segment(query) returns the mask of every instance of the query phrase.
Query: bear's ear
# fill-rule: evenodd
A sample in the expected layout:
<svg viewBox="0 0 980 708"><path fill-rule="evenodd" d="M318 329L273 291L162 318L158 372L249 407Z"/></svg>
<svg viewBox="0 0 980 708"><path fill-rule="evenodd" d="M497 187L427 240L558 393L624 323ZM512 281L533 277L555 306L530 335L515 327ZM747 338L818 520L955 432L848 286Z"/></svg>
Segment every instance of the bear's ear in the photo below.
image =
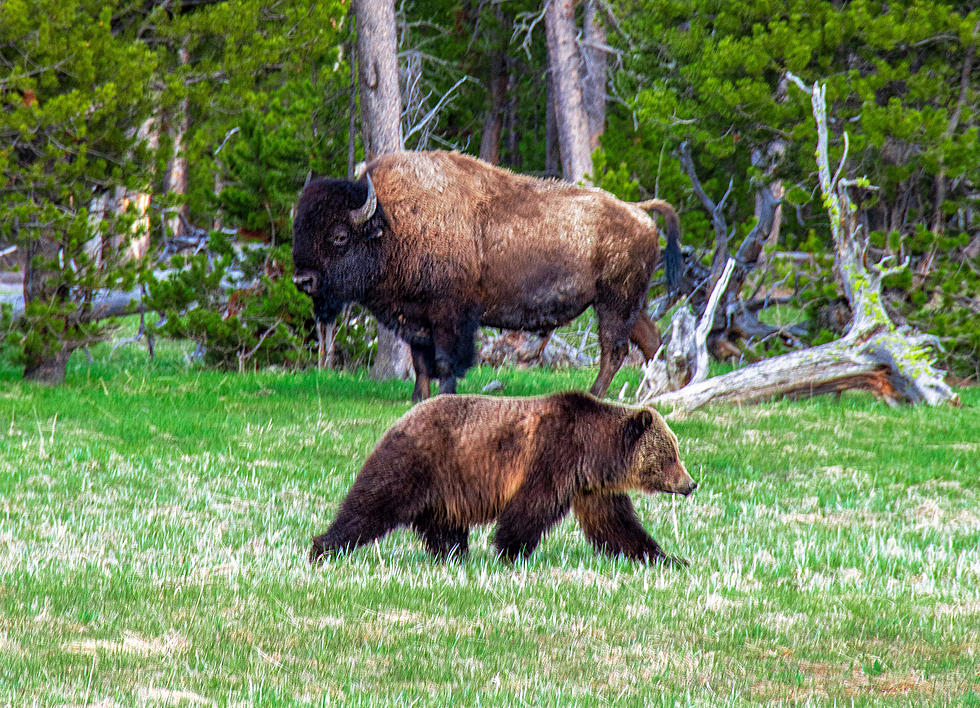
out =
<svg viewBox="0 0 980 708"><path fill-rule="evenodd" d="M635 412L627 418L624 428L623 441L627 450L632 450L636 443L649 428L653 423L653 414L648 410L644 409Z"/></svg>

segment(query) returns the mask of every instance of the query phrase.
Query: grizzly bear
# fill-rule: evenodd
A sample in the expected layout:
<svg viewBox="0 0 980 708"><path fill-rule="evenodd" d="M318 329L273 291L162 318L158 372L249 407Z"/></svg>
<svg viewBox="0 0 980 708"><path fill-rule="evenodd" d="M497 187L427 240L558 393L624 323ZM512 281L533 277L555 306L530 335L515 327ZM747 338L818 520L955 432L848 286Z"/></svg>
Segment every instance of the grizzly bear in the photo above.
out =
<svg viewBox="0 0 980 708"><path fill-rule="evenodd" d="M613 405L583 393L570 392L535 398L442 395L418 404L395 423L374 448L341 505L336 520L323 535L314 538L309 560L317 564L323 556L369 543L400 526L412 526L429 552L438 558L466 555L470 526L497 521L493 544L508 561L532 553L545 533L572 509L587 538L598 551L644 562L674 561L641 526L627 490L689 494L697 487L679 458L677 438L656 410Z"/></svg>

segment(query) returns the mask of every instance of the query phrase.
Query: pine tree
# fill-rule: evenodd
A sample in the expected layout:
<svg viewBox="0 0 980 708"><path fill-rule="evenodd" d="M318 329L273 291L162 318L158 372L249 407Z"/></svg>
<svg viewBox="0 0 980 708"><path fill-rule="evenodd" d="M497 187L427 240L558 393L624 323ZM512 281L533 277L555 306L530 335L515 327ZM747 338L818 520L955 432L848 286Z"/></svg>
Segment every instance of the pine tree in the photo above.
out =
<svg viewBox="0 0 980 708"><path fill-rule="evenodd" d="M73 350L103 336L111 323L100 319L95 305L99 292L132 288L140 264L126 252L132 241L146 225L143 215L124 208L127 193L147 191L150 156L145 125L151 114L148 86L156 64L153 52L119 27L131 4L98 0L42 0L30 3L5 3L0 22L0 55L4 73L0 80L0 239L17 246L24 272L25 309L5 333L5 342L25 368L25 377L56 383L64 377L66 360Z"/></svg>

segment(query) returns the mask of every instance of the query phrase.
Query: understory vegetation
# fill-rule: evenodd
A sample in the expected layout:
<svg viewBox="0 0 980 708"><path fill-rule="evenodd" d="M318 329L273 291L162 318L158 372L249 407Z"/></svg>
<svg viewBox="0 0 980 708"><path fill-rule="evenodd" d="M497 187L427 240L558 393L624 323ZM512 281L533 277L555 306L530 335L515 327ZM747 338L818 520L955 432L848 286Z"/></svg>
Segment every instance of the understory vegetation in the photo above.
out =
<svg viewBox="0 0 980 708"><path fill-rule="evenodd" d="M689 499L634 496L643 522L667 550L691 561L687 569L645 567L597 556L567 518L529 560L510 566L494 557L486 528L472 534L470 557L462 563L436 564L408 531L311 571L305 558L312 535L323 531L376 439L406 409L411 382L375 382L358 372L266 370L233 375L186 364L187 345L163 343L154 362L136 347L95 346L92 364L76 351L63 386L51 389L21 382L18 368L0 372L0 704L190 705L380 703L402 705L728 704L814 701L978 705L980 629L980 388L961 389L962 408L887 407L859 394L737 408L713 407L670 420L688 468L702 485ZM461 392L477 392L496 379L505 395L528 395L589 386L594 370L526 371L482 367L469 372ZM638 377L624 369L610 390Z"/></svg>

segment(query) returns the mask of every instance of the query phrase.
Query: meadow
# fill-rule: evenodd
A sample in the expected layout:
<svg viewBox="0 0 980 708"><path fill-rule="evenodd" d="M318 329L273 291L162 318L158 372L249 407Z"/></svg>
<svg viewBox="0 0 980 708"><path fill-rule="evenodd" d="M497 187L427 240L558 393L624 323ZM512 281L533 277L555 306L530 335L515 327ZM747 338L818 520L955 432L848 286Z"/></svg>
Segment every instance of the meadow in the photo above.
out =
<svg viewBox="0 0 980 708"><path fill-rule="evenodd" d="M595 555L569 517L527 561L506 565L489 548L490 527L473 533L469 559L444 565L429 559L412 533L399 531L379 543L311 570L306 559L310 538L325 529L364 458L389 424L409 408L410 382L377 383L357 373L265 371L226 375L189 366L176 347L163 347L156 362L132 345L110 356L108 347L94 348L92 364L77 352L63 387L45 388L20 382L16 369L0 369L0 705L628 705L817 703L980 705L980 388L961 389L962 408L888 407L860 394L738 408L716 407L670 418L687 465L701 486L690 498L633 495L644 523L666 550L690 561L688 568L647 567ZM595 370L547 371L477 368L462 381L461 392L476 392L496 378L506 396L588 388ZM637 373L623 370L610 390L615 393Z"/></svg>

